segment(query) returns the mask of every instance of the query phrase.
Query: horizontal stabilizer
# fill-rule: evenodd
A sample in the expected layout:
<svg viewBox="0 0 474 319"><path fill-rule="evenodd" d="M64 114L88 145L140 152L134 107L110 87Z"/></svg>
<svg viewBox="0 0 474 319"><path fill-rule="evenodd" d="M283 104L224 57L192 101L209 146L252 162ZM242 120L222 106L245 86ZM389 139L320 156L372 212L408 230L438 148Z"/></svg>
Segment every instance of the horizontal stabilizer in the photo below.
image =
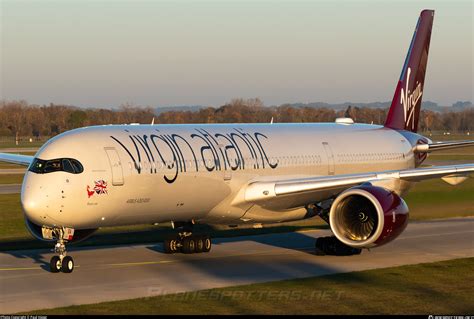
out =
<svg viewBox="0 0 474 319"><path fill-rule="evenodd" d="M468 140L464 141L458 141L438 142L430 144L420 144L415 147L414 152L421 153L425 153L442 150L458 148L465 147L474 146L474 140Z"/></svg>

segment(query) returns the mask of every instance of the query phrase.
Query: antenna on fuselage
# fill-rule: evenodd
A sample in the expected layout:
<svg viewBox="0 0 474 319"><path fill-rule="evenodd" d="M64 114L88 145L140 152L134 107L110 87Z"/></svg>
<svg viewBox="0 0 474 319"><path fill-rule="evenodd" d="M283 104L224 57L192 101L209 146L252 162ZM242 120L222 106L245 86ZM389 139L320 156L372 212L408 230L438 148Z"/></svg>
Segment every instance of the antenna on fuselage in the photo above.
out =
<svg viewBox="0 0 474 319"><path fill-rule="evenodd" d="M273 118L272 116L270 123L271 124L273 124Z"/></svg>
<svg viewBox="0 0 474 319"><path fill-rule="evenodd" d="M154 125L155 118L153 117L151 124L152 125Z"/></svg>

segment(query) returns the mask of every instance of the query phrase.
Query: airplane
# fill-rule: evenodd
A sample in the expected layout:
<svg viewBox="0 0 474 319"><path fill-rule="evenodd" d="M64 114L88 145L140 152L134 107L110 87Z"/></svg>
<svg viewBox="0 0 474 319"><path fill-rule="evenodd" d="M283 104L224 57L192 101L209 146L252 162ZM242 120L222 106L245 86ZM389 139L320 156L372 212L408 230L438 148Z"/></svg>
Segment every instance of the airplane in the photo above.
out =
<svg viewBox="0 0 474 319"><path fill-rule="evenodd" d="M0 161L28 166L21 189L21 200L26 226L36 239L55 242L55 253L50 262L50 272L72 273L74 266L73 258L66 253L66 245L86 239L99 228L112 226L171 222L176 235L164 241L165 253L200 253L211 251L211 235L193 233L193 226L198 223L232 225L256 225L294 221L318 216L328 223L334 235L315 239L316 255L356 255L364 249L381 246L395 239L407 226L409 211L403 197L414 183L438 177L453 185L461 183L474 172L474 164L467 164L427 167L421 167L429 152L474 145L474 141L452 141L436 143L417 133L434 14L434 10L423 10L420 15L384 125L356 124L351 118L339 118L333 123L197 124L108 125L84 127L65 132L50 139L32 156L0 153Z"/></svg>

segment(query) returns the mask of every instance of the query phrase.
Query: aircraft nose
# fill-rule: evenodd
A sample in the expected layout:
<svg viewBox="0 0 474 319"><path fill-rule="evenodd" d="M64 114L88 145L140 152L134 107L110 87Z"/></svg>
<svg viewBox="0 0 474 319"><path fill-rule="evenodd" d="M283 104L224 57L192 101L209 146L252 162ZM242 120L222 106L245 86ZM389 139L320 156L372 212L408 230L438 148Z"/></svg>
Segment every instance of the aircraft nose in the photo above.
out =
<svg viewBox="0 0 474 319"><path fill-rule="evenodd" d="M26 176L25 177L22 187L21 194L21 203L25 216L31 221L37 224L42 224L47 220L46 211L46 204L44 201L44 196L40 196L44 191L43 187L39 185Z"/></svg>

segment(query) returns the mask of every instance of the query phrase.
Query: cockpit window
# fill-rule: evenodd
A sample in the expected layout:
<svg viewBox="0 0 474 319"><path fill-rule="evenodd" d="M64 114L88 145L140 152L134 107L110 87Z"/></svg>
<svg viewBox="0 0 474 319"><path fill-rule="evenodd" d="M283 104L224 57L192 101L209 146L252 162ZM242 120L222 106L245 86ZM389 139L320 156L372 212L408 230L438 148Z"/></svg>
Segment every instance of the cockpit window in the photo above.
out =
<svg viewBox="0 0 474 319"><path fill-rule="evenodd" d="M69 159L62 159L62 162L63 170L70 173L75 173L74 169Z"/></svg>
<svg viewBox="0 0 474 319"><path fill-rule="evenodd" d="M73 167L76 174L81 173L82 173L84 169L83 168L82 164L78 161L74 159L69 159Z"/></svg>
<svg viewBox="0 0 474 319"><path fill-rule="evenodd" d="M44 174L58 171L62 171L74 174L78 174L83 172L83 168L82 164L78 161L74 159L67 158L59 159L48 160L44 160L37 158L35 158L30 166L29 171L40 174Z"/></svg>
<svg viewBox="0 0 474 319"><path fill-rule="evenodd" d="M46 162L45 165L44 169L44 173L48 173L56 171L61 171L62 169L61 160L57 159L58 160L51 160Z"/></svg>
<svg viewBox="0 0 474 319"><path fill-rule="evenodd" d="M29 172L30 171L37 173L42 173L44 172L44 168L46 161L35 158L29 168Z"/></svg>

